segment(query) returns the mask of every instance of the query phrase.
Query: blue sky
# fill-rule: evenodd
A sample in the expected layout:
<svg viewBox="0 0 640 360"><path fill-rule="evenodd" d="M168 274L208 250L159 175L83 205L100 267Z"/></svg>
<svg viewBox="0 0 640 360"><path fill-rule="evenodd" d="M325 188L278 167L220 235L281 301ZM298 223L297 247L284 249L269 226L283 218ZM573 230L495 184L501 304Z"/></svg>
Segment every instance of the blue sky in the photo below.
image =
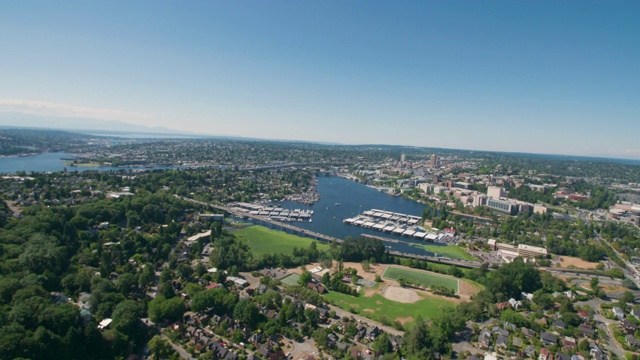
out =
<svg viewBox="0 0 640 360"><path fill-rule="evenodd" d="M199 133L356 144L375 143L436 147L640 158L640 3L635 1L193 1L27 1L0 1L0 111L114 120Z"/></svg>

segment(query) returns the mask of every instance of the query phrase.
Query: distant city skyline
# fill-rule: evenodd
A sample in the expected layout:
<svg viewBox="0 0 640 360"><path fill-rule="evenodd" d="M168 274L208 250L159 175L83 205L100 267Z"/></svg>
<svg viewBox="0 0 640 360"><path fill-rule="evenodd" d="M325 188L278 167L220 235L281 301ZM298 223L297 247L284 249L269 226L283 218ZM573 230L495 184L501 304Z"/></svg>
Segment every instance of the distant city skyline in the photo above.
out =
<svg viewBox="0 0 640 360"><path fill-rule="evenodd" d="M78 2L26 1L4 3L0 12L0 38L4 50L0 62L0 126L11 113L56 117L108 120L149 127L162 127L186 133L351 144L382 144L461 149L640 159L640 85L639 3L629 1L611 2L587 1L503 1L393 2L367 1L279 2L188 2L153 1L76 3Z"/></svg>

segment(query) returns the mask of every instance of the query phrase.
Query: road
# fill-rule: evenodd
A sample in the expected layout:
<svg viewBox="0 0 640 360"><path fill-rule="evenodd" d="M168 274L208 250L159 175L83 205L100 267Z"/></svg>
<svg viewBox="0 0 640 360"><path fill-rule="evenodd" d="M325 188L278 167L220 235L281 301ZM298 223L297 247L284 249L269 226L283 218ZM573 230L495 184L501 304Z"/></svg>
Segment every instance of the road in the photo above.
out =
<svg viewBox="0 0 640 360"><path fill-rule="evenodd" d="M364 317L359 315L353 314L349 312L332 305L328 305L330 310L334 310L337 316L341 318L344 317L352 317L357 320L362 321L371 325L375 325L382 330L392 335L399 336L403 336L405 332L394 329L396 328L387 326L373 320Z"/></svg>
<svg viewBox="0 0 640 360"><path fill-rule="evenodd" d="M192 360L196 360L196 358L192 356L183 348L179 345L174 344L166 335L162 335L163 338L168 341L168 342L175 351L179 354L182 359Z"/></svg>
<svg viewBox="0 0 640 360"><path fill-rule="evenodd" d="M626 276L634 282L639 289L640 287L640 280L637 276L639 275L635 271L635 267L622 256L607 240L603 238L596 232L595 233L596 241L604 243L611 248L621 261L623 261L626 266L627 267L623 269Z"/></svg>
<svg viewBox="0 0 640 360"><path fill-rule="evenodd" d="M582 302L577 302L573 305L580 306L587 305L592 308L595 312L592 319L598 324L597 328L602 338L606 340L606 349L611 353L616 354L620 358L624 358L626 351L621 347L613 336L609 326L616 326L617 321L608 319L601 315L599 310L602 303L607 303L607 301L596 298Z"/></svg>

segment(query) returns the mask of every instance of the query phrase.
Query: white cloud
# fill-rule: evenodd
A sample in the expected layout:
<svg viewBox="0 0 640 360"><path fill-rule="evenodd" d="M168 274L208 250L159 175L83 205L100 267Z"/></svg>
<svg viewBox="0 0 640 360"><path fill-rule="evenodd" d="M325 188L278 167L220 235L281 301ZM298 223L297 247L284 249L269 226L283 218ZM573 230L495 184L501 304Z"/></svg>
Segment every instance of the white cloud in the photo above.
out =
<svg viewBox="0 0 640 360"><path fill-rule="evenodd" d="M154 118L155 116L151 114L124 111L113 109L94 108L65 104L54 103L43 101L19 99L0 99L0 112L14 112L37 115L63 117L85 118L105 120L123 120L136 121Z"/></svg>

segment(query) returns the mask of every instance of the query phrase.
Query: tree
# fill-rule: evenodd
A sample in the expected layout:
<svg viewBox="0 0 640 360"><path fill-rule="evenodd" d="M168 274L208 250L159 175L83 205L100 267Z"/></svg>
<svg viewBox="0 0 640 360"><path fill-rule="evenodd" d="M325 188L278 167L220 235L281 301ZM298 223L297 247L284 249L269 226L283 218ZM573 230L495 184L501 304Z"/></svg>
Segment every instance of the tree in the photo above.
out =
<svg viewBox="0 0 640 360"><path fill-rule="evenodd" d="M307 286L307 284L311 281L312 277L311 273L307 270L305 269L302 273L299 279L298 283L303 286Z"/></svg>
<svg viewBox="0 0 640 360"><path fill-rule="evenodd" d="M393 347L389 338L388 333L384 332L377 337L371 345L371 349L378 355L382 355L393 351Z"/></svg>
<svg viewBox="0 0 640 360"><path fill-rule="evenodd" d="M368 260L366 260L361 263L364 272L369 272L371 268L370 264Z"/></svg>
<svg viewBox="0 0 640 360"><path fill-rule="evenodd" d="M160 295L148 303L148 310L149 318L154 322L161 322L166 320L173 321L180 319L185 311L184 301L178 296L168 300Z"/></svg>
<svg viewBox="0 0 640 360"><path fill-rule="evenodd" d="M328 338L329 332L327 329L321 328L315 331L312 335L312 337L316 343L318 347L327 347L328 345Z"/></svg>
<svg viewBox="0 0 640 360"><path fill-rule="evenodd" d="M254 326L258 322L260 318L260 313L258 308L250 299L244 299L239 301L236 305L234 309L233 314L234 319L242 323L244 323L250 326Z"/></svg>
<svg viewBox="0 0 640 360"><path fill-rule="evenodd" d="M223 314L230 314L236 305L237 301L237 297L223 288L216 288L214 289L206 290L196 293L193 297L191 303L191 309L196 312L203 311L208 308L212 308L216 314L222 315Z"/></svg>
<svg viewBox="0 0 640 360"><path fill-rule="evenodd" d="M112 315L113 321L113 328L120 333L127 335L135 333L139 324L139 319L141 312L140 306L134 300L126 300L119 303L115 308Z"/></svg>
<svg viewBox="0 0 640 360"><path fill-rule="evenodd" d="M164 339L160 336L156 335L148 342L148 346L150 350L153 355L154 359L171 359L175 358L177 354L168 342L168 341Z"/></svg>
<svg viewBox="0 0 640 360"><path fill-rule="evenodd" d="M588 339L584 338L586 339L582 339L578 344L578 350L581 352L588 353L590 349L590 347Z"/></svg>

